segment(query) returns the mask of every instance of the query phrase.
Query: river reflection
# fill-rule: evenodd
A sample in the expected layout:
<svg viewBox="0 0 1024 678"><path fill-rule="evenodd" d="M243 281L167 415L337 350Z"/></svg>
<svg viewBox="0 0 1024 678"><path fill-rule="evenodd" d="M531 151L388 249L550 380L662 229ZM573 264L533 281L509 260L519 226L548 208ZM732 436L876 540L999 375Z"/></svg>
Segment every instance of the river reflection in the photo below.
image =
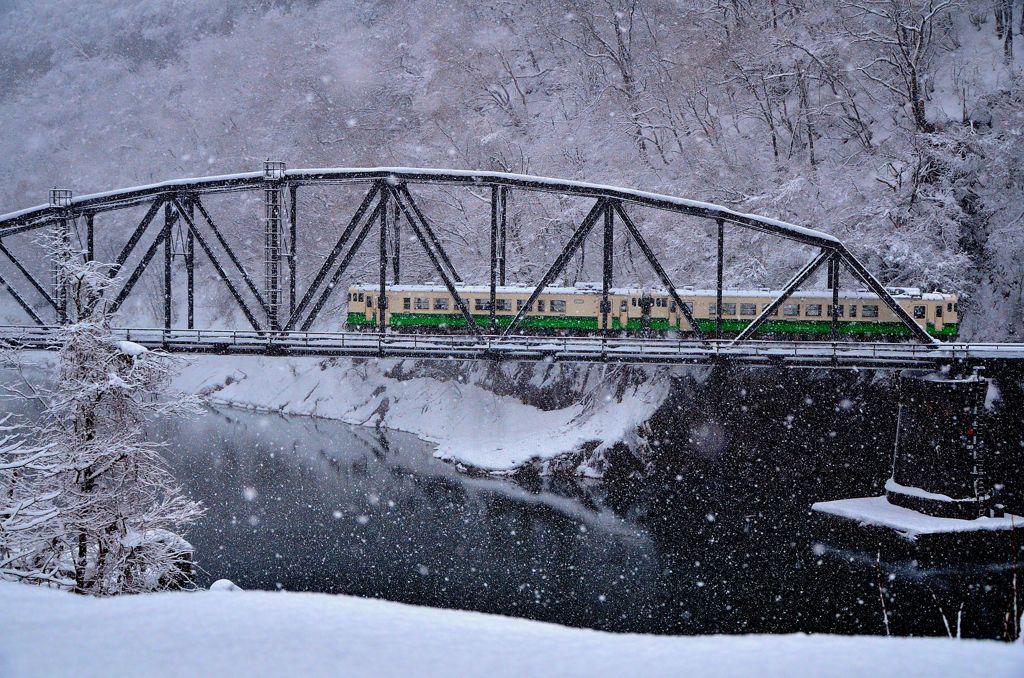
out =
<svg viewBox="0 0 1024 678"><path fill-rule="evenodd" d="M813 632L884 634L878 587L884 587L892 633L945 635L947 622L955 633L958 614L964 636L1001 637L1012 577L1007 567L925 572L905 563L876 563L871 555L839 551L821 542L820 523L808 510L815 491L761 463L740 467L711 459L692 461L685 472L655 480L607 482L535 479L528 483L468 476L431 457L431 446L411 436L307 418L295 418L223 408L191 422L166 421L153 434L171 442L167 457L189 494L209 510L190 535L201 570L200 585L225 576L244 588L336 592L433 606L477 610L616 631L668 633ZM822 469L811 468L806 475L828 485ZM865 478L877 469L860 469Z"/></svg>

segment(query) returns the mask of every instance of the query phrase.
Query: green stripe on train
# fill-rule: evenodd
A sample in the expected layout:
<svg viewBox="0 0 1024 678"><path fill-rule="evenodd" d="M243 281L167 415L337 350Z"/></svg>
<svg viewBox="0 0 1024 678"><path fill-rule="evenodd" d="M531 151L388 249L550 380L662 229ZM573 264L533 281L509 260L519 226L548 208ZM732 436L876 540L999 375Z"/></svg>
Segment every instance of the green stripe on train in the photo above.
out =
<svg viewBox="0 0 1024 678"><path fill-rule="evenodd" d="M831 330L831 321L788 320L767 320L759 328L757 333L770 334L829 334ZM841 334L900 336L911 336L911 330L901 323L889 322L839 321L837 331ZM933 336L950 337L958 335L958 326L954 323L947 323L941 330L937 330L930 322L927 326L928 333ZM750 320L722 319L722 332L737 333L743 330ZM710 333L715 331L715 319L697 319L698 326L704 332Z"/></svg>
<svg viewBox="0 0 1024 678"><path fill-rule="evenodd" d="M461 328L467 326L462 314L435 314L393 313L390 318L391 327L422 327ZM567 316L526 316L520 326L525 329L555 329L598 330L599 324L597 317ZM768 320L759 327L760 334L830 334L832 321L787 320ZM888 322L882 323L841 321L837 328L840 334L899 336L910 336L910 330L901 324ZM932 324L927 325L929 334L940 337L955 337L959 331L956 323L948 323L940 330L936 330ZM750 320L722 319L722 332L737 333L746 327ZM351 326L376 326L375 320L366 318L364 313L348 313L347 324ZM674 330L667 319L651 318L651 330L658 331ZM698 326L704 333L713 333L715 329L715 319L697 319ZM641 330L641 321L637 318L629 318L625 329L636 331ZM474 322L481 327L488 327L490 320L488 315L473 315ZM498 327L506 327L511 323L513 316L499 315L495 318ZM621 330L622 326L618 318L612 317L612 330Z"/></svg>
<svg viewBox="0 0 1024 678"><path fill-rule="evenodd" d="M367 319L364 313L352 312L347 314L346 325L353 326L375 326L376 324L375 320Z"/></svg>
<svg viewBox="0 0 1024 678"><path fill-rule="evenodd" d="M466 326L466 319L460 314L431 314L395 313L390 316L390 324L394 327L440 327L461 328ZM526 316L521 324L522 328L598 330L598 320L593 317L571 316ZM473 320L479 327L489 327L490 316L473 314ZM513 316L499 314L495 319L498 327L506 327L511 324ZM364 324L373 324L373 321L364 321Z"/></svg>

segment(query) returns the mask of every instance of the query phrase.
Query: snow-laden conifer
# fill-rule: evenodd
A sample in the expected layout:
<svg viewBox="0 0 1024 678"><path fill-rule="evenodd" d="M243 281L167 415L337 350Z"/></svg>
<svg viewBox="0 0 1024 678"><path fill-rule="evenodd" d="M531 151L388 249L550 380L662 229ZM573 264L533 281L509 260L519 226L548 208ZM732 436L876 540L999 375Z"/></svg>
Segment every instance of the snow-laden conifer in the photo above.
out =
<svg viewBox="0 0 1024 678"><path fill-rule="evenodd" d="M85 261L59 233L50 238L57 277L65 282L71 320L59 330L56 372L46 380L27 380L9 394L31 400L39 413L33 424L19 424L8 415L0 427L0 564L2 577L68 588L81 593L97 595L138 592L190 585L191 548L181 535L201 513L200 506L186 498L161 459L161 445L146 438L145 424L156 416L190 414L198 404L192 397L169 393L166 389L176 365L173 356L113 338L102 295L110 280L102 265Z"/></svg>

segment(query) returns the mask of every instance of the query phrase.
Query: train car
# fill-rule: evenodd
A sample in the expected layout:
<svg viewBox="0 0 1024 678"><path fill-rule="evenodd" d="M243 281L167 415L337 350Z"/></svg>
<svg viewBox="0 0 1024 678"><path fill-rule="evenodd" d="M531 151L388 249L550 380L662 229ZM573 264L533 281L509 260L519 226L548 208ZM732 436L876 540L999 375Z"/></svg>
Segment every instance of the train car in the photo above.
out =
<svg viewBox="0 0 1024 678"><path fill-rule="evenodd" d="M832 290L807 290L794 292L759 329L759 335L812 338L816 335L826 335L831 332ZM864 289L854 290L840 290L837 329L839 333L850 336L880 339L911 336L911 332L876 295ZM886 288L901 308L932 336L947 339L957 337L959 325L957 295L934 292L922 293L918 288ZM739 332L779 295L781 291L764 288L759 290L723 290L722 331L728 336ZM693 290L685 288L679 292L682 298L695 300L694 315L702 331L711 332L715 329L716 307L716 290Z"/></svg>
<svg viewBox="0 0 1024 678"><path fill-rule="evenodd" d="M524 333L585 334L596 332L601 326L601 286L585 282L572 287L547 287L525 315L519 330ZM402 332L443 332L466 328L466 322L447 289L438 285L396 285L387 287L387 306L383 321L386 327ZM666 290L636 287L610 289L610 330L626 333L690 332L685 317ZM815 338L831 333L832 294L830 290L796 291L759 329L759 338ZM910 336L910 331L882 301L866 290L840 291L837 324L839 333L854 338L886 339ZM924 293L915 288L888 288L896 301L928 334L943 338L956 338L959 322L956 294ZM724 290L722 301L722 329L724 336L735 336L781 292L765 288L758 290ZM381 318L378 305L379 287L359 283L348 289L346 325L347 329L376 329ZM710 334L716 330L717 291L682 288L677 291L702 331ZM527 301L533 288L518 286L500 286L496 290L495 312L497 327L506 328ZM488 287L461 285L456 288L477 325L487 328L490 321L490 292Z"/></svg>
<svg viewBox="0 0 1024 678"><path fill-rule="evenodd" d="M386 326L403 331L446 330L465 328L467 323L447 289L442 286L420 285L395 285L387 287L387 307L384 320ZM599 327L600 290L594 290L586 286L570 287L548 287L538 298L520 326L525 332L584 333L596 331ZM380 289L372 285L361 284L350 287L348 295L348 313L346 323L348 328L377 327L380 314L375 305ZM533 288L515 286L497 287L495 307L496 321L499 327L507 327L529 298ZM461 285L456 288L477 325L487 327L490 321L490 287ZM615 290L610 297L613 309L626 305L626 290ZM624 329L617 316L613 323L613 329Z"/></svg>

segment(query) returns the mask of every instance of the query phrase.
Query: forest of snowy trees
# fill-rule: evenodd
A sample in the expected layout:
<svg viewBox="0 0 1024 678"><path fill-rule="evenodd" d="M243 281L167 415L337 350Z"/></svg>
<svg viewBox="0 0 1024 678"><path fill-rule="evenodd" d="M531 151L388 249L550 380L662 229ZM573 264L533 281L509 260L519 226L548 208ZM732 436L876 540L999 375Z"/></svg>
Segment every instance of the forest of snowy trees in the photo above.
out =
<svg viewBox="0 0 1024 678"><path fill-rule="evenodd" d="M1017 338L1024 329L1024 99L1019 68L1024 58L1024 6L1014 0L506 0L482 3L372 0L151 0L134 3L14 0L0 8L0 116L11 133L0 136L0 212L38 204L52 185L73 188L77 194L180 177L257 170L268 156L291 166L428 166L511 171L600 182L705 200L826 230L839 236L886 282L961 292L967 314L966 338ZM587 206L551 200L516 206L510 267L513 279L534 280ZM764 238L730 232L727 284L776 284L807 257ZM715 264L705 225L678 220L647 228L679 284L705 282ZM486 218L486 208L443 194L430 196L431 213L473 277L486 267L485 240L471 234ZM305 195L306 257L301 275L307 280L351 207L336 196ZM253 266L261 258L260 231L241 218L232 220L235 237L251 243ZM593 279L592 261L579 262L576 279ZM644 273L626 270L622 282L649 282Z"/></svg>

